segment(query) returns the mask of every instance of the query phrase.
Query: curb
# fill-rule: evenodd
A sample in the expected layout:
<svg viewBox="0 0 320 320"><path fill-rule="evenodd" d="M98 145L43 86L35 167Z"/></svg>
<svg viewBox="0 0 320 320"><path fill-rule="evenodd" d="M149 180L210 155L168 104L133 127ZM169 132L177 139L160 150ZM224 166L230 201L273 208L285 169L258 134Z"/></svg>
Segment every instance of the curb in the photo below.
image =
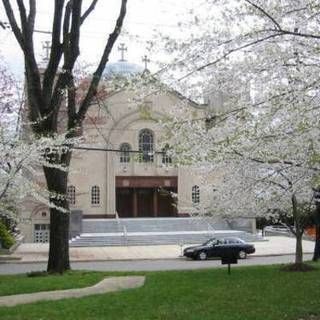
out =
<svg viewBox="0 0 320 320"><path fill-rule="evenodd" d="M124 261L122 262L131 261L150 261L173 260L181 260L183 259L188 260L182 256L178 256L175 258L171 257L155 258L139 258L117 259L80 259L78 260L70 259L70 263L78 263L99 262L119 262ZM29 261L22 261L22 257L16 257L15 259L1 260L0 258L0 264L26 264L43 263L47 263L48 261L47 259L43 259L34 261L27 260ZM249 259L256 258L254 257L261 258L266 257L289 256L294 256L294 253L287 253L281 254L276 253L272 254L258 255L253 255L249 256ZM303 254L313 254L313 252L306 252ZM218 259L211 259L214 260L220 260Z"/></svg>
<svg viewBox="0 0 320 320"><path fill-rule="evenodd" d="M0 263L4 263L2 262L6 263L8 261L12 261L17 262L23 259L21 258L23 257L7 256L0 256Z"/></svg>

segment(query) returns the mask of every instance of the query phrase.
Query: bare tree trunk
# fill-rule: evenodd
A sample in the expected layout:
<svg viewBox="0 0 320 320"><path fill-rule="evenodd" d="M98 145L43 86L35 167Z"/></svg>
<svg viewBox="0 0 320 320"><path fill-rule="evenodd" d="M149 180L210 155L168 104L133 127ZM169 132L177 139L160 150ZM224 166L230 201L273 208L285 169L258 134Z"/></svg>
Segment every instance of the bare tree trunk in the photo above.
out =
<svg viewBox="0 0 320 320"><path fill-rule="evenodd" d="M302 239L302 234L300 234L297 230L296 233L296 243L295 260L295 264L302 264L303 262L303 256Z"/></svg>
<svg viewBox="0 0 320 320"><path fill-rule="evenodd" d="M56 168L48 167L44 167L44 171L49 191L51 193L50 200L51 203L54 207L50 209L50 232L49 255L47 270L49 272L58 273L62 273L65 271L70 269L69 252L69 206L66 198L67 186L68 172ZM64 159L68 168L69 166L71 153Z"/></svg>
<svg viewBox="0 0 320 320"><path fill-rule="evenodd" d="M296 238L295 262L295 264L300 264L300 266L303 262L303 256L302 241L302 237L304 229L302 228L300 220L300 216L298 210L298 204L297 199L295 194L293 193L291 198L292 202L292 208L294 223L294 227L295 227L293 232Z"/></svg>
<svg viewBox="0 0 320 320"><path fill-rule="evenodd" d="M62 213L61 211L52 208L50 211L50 237L49 256L47 268L47 272L58 273L62 273L65 271L70 269L69 252L69 213Z"/></svg>
<svg viewBox="0 0 320 320"><path fill-rule="evenodd" d="M314 261L318 261L320 257L320 225L318 224L316 224L315 245L314 251L313 258L312 260Z"/></svg>

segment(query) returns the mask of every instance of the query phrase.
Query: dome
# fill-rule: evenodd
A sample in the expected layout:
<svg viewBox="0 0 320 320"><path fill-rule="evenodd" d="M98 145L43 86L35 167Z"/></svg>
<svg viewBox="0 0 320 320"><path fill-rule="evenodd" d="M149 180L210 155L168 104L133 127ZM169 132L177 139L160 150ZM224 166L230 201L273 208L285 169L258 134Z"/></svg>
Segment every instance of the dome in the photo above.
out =
<svg viewBox="0 0 320 320"><path fill-rule="evenodd" d="M119 76L122 77L129 77L134 76L138 74L143 73L143 68L140 66L136 64L132 63L130 63L124 60L120 60L120 61L113 63L108 63L102 75L106 78L110 78Z"/></svg>

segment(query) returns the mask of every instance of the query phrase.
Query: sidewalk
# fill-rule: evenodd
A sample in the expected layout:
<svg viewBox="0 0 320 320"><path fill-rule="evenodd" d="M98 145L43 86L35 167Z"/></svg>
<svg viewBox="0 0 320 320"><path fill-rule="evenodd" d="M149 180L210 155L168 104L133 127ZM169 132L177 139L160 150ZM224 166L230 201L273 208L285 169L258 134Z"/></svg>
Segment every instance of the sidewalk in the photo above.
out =
<svg viewBox="0 0 320 320"><path fill-rule="evenodd" d="M61 290L45 291L32 293L3 296L0 297L0 306L15 306L21 304L32 303L40 301L50 301L63 299L68 298L76 298L105 293L119 291L127 289L137 288L143 286L145 281L145 276L125 276L123 277L113 277L104 279L98 283L90 287L80 288Z"/></svg>
<svg viewBox="0 0 320 320"><path fill-rule="evenodd" d="M169 245L160 245L156 246L141 246L119 247L90 247L70 248L70 261L95 261L118 260L139 260L162 259L178 259L182 252L182 249L187 246ZM295 239L282 236L275 236L271 237L267 237L265 241L256 242L254 243L256 250L255 254L252 256L260 256L283 255L294 254L295 250ZM13 254L9 256L0 256L0 262L46 262L48 258L48 244L26 243L25 244L21 244ZM304 253L313 253L314 245L313 241L303 240L303 247Z"/></svg>

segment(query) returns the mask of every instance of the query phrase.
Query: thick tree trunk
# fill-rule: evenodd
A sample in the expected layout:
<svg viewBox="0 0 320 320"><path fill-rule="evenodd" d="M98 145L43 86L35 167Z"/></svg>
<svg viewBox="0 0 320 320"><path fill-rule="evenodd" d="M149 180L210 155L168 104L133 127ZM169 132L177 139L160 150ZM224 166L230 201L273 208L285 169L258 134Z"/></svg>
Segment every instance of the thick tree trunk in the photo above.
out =
<svg viewBox="0 0 320 320"><path fill-rule="evenodd" d="M303 262L303 256L302 239L302 234L298 234L297 232L296 237L296 244L295 259L295 263L298 264L302 264Z"/></svg>
<svg viewBox="0 0 320 320"><path fill-rule="evenodd" d="M48 272L58 273L62 273L65 271L70 269L69 254L69 214L63 213L55 209L50 209L50 237L49 256L47 268Z"/></svg>
<svg viewBox="0 0 320 320"><path fill-rule="evenodd" d="M44 167L44 171L48 188L51 194L50 201L55 207L50 209L50 232L49 255L47 270L49 272L58 273L62 273L70 268L69 255L69 209L68 202L66 198L67 184L68 172L63 171L56 168ZM65 212L60 209L57 208L62 208Z"/></svg>
<svg viewBox="0 0 320 320"><path fill-rule="evenodd" d="M315 245L313 257L313 261L318 261L320 258L320 226L318 223L316 226L316 233L315 238L316 236Z"/></svg>

